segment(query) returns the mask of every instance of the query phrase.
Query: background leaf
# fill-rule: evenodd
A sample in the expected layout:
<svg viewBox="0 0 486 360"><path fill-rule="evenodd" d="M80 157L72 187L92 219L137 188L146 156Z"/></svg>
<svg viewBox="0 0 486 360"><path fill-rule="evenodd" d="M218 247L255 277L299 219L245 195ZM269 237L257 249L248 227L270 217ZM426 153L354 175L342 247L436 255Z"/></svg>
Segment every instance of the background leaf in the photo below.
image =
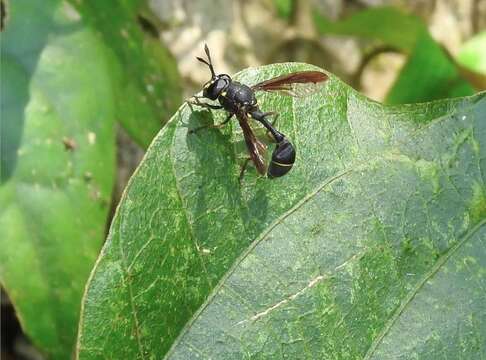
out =
<svg viewBox="0 0 486 360"><path fill-rule="evenodd" d="M329 34L355 36L369 39L409 55L408 60L386 98L386 102L393 104L423 102L443 98L464 96L474 94L474 89L460 74L454 62L431 36L422 20L416 16L407 14L395 8L389 7L378 7L358 12L338 22L331 22L317 12L314 17L318 28L323 35Z"/></svg>
<svg viewBox="0 0 486 360"><path fill-rule="evenodd" d="M465 66L472 70L482 74L486 76L486 31L483 31L470 39L462 46L457 58L460 63Z"/></svg>
<svg viewBox="0 0 486 360"><path fill-rule="evenodd" d="M118 105L117 117L129 134L139 145L146 148L160 129L169 119L182 101L180 81L176 63L166 48L161 46L156 28L153 35L142 32L140 21L148 21L138 15L143 1L138 0L106 1L86 0L81 2L74 0L70 1L80 11L86 21L99 31L106 45L113 50L119 62L117 69L122 83L117 92Z"/></svg>
<svg viewBox="0 0 486 360"><path fill-rule="evenodd" d="M429 34L424 33L418 40L415 48L412 52L407 62L401 71L395 83L386 98L386 102L392 104L409 103L422 102L420 101L465 96L470 95L474 93L474 89L461 75L458 68L445 54L443 49L431 38Z"/></svg>
<svg viewBox="0 0 486 360"><path fill-rule="evenodd" d="M78 322L81 295L89 273L103 241L114 176L114 135L115 97L111 76L111 58L95 34L85 28L69 7L59 5L58 1L35 2L23 0L9 2L9 19L2 35L1 98L1 147L0 229L0 279L15 306L17 314L25 331L37 345L54 359L67 359L71 356Z"/></svg>
<svg viewBox="0 0 486 360"><path fill-rule="evenodd" d="M153 142L121 201L106 243L87 288L78 343L78 358L161 358L173 344L172 358L194 358L297 357L322 358L321 350L331 358L359 358L379 354L392 337L413 299L419 299L434 277L446 272L456 280L448 299L462 300L461 290L471 296L470 302L462 302L448 327L441 330L439 322L430 322L437 343L453 336L457 349L484 341L485 296L482 290L486 257L481 249L486 215L484 180L486 128L483 120L486 107L484 96L414 105L383 106L365 98L332 76L321 93L301 100L269 94L258 94L261 109L281 112L277 127L292 139L299 154L290 175L273 180L257 177L253 168L247 172L240 187L238 180L240 159L245 157L240 130L235 123L220 131L212 129L189 135L188 129L213 121L208 112L184 105ZM236 78L247 85L281 74L313 67L301 64L281 64L243 71ZM408 331L406 340L413 345L426 338ZM214 122L222 121L226 114L214 111ZM471 276L465 280L463 271L471 270ZM475 267L459 269L461 262ZM438 314L444 298L438 297Z"/></svg>
<svg viewBox="0 0 486 360"><path fill-rule="evenodd" d="M375 40L387 45L392 46L404 52L411 52L414 48L418 39L423 33L427 31L426 27L419 17L407 14L394 7L376 7L357 12L344 19L334 22L329 20L318 12L314 12L314 18L318 29L323 35L330 34L352 36L357 36Z"/></svg>
<svg viewBox="0 0 486 360"><path fill-rule="evenodd" d="M274 0L273 2L277 12L278 16L282 18L287 20L291 17L293 2L293 0Z"/></svg>

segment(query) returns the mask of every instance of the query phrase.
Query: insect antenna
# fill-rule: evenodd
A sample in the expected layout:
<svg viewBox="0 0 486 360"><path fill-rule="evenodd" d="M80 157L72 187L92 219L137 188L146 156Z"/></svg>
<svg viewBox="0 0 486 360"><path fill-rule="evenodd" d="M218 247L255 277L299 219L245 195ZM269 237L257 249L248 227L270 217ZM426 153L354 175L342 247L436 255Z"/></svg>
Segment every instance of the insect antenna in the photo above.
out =
<svg viewBox="0 0 486 360"><path fill-rule="evenodd" d="M213 80L216 77L212 63L212 62L209 49L206 43L205 46L205 52L208 58L209 62L204 59L200 57L196 57L198 61L202 62L208 66L211 72Z"/></svg>

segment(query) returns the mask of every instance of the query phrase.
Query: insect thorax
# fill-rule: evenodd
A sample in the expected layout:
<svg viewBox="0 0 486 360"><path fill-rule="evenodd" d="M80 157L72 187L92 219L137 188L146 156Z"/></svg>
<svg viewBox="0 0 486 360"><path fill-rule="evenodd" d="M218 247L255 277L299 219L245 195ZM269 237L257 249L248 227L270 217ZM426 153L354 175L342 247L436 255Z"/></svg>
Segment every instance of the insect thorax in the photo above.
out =
<svg viewBox="0 0 486 360"><path fill-rule="evenodd" d="M225 91L220 94L219 101L224 107L227 111L234 112L239 108L246 108L249 110L255 107L257 103L254 93L252 89L246 85L236 82L232 82Z"/></svg>

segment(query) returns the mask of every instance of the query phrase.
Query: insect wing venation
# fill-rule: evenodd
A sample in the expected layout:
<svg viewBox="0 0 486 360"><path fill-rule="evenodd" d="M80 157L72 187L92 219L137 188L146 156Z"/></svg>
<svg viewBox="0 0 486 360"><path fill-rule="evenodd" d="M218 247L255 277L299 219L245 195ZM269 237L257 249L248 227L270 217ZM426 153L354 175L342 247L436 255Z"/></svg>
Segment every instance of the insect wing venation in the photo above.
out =
<svg viewBox="0 0 486 360"><path fill-rule="evenodd" d="M303 97L308 96L318 91L322 88L322 84L329 78L325 73L318 71L303 71L282 75L259 83L251 87L255 91L263 90L269 92L278 92L287 95L297 97Z"/></svg>
<svg viewBox="0 0 486 360"><path fill-rule="evenodd" d="M240 111L237 115L238 120L244 136L245 141L250 157L256 168L258 172L263 176L266 172L265 155L266 148L265 144L258 140L250 126L246 115Z"/></svg>

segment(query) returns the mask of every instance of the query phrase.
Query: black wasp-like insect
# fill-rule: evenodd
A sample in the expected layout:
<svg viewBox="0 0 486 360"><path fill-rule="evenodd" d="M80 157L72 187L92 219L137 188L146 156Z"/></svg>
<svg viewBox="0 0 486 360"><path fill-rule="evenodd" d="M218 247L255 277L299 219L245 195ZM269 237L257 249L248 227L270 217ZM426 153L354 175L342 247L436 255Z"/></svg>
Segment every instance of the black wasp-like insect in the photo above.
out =
<svg viewBox="0 0 486 360"><path fill-rule="evenodd" d="M294 147L284 134L278 131L266 118L273 116L275 120L278 114L274 112L262 112L259 107L255 95L255 91L276 91L283 94L294 96L305 96L318 89L317 85L327 80L328 76L324 72L314 71L300 71L276 77L259 83L250 87L232 80L230 76L226 74L216 75L213 66L208 47L205 44L205 51L208 61L197 56L197 60L207 65L211 72L211 79L205 84L202 97L195 95L191 104L211 109L223 109L227 111L228 115L225 121L211 127L220 127L226 125L235 114L243 133L245 141L250 157L258 172L262 175L266 173L269 178L280 177L289 172L295 161L296 152ZM266 166L265 157L266 145L256 137L249 124L249 119L253 119L261 123L269 132L277 144L272 154L270 165ZM219 101L220 105L214 105L199 101L205 98ZM207 126L190 130L194 132L207 127ZM242 168L242 175L245 167Z"/></svg>

